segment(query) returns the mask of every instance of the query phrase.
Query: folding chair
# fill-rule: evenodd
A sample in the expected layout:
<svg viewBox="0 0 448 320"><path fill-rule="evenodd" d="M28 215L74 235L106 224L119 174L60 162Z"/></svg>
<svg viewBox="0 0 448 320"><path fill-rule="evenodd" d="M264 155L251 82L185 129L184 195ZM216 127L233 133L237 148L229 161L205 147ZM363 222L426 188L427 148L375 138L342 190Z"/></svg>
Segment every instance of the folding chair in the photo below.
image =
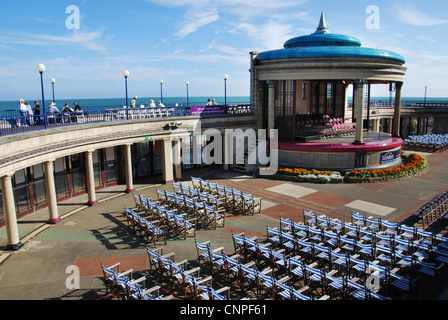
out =
<svg viewBox="0 0 448 320"><path fill-rule="evenodd" d="M293 228L294 222L289 219L285 219L287 218L280 217L280 230L284 232L294 233Z"/></svg>
<svg viewBox="0 0 448 320"><path fill-rule="evenodd" d="M377 218L370 217L366 217L365 220L365 224L367 228L373 231L379 231L381 227L381 219Z"/></svg>
<svg viewBox="0 0 448 320"><path fill-rule="evenodd" d="M340 253L333 250L331 250L330 253L330 260L332 267L332 269L336 269L335 268L339 271L345 270L350 267L349 259L349 255L344 253Z"/></svg>
<svg viewBox="0 0 448 320"><path fill-rule="evenodd" d="M158 226L154 225L154 222L151 222L146 220L144 226L144 236L148 245L151 241L156 247L156 242L162 240L165 246L167 242L165 227L166 226Z"/></svg>
<svg viewBox="0 0 448 320"><path fill-rule="evenodd" d="M183 215L178 215L174 213L174 218L176 226L176 234L181 236L186 240L188 236L196 237L196 219L188 219Z"/></svg>
<svg viewBox="0 0 448 320"><path fill-rule="evenodd" d="M332 233L334 232L328 230L324 230L323 232L324 238L324 243L328 244L329 245L333 248L335 248L339 247L340 243L340 234L336 233Z"/></svg>
<svg viewBox="0 0 448 320"><path fill-rule="evenodd" d="M392 287L390 288L398 295L399 293L401 298L402 296L401 292L406 292L409 296L410 297L415 297L417 293L416 291L417 287L416 283L419 279L419 277L412 279L408 276L402 276L392 272L390 274L391 278L391 282L390 283Z"/></svg>
<svg viewBox="0 0 448 320"><path fill-rule="evenodd" d="M329 226L329 221L327 217L323 216L315 215L316 221L316 225L321 228L328 228Z"/></svg>
<svg viewBox="0 0 448 320"><path fill-rule="evenodd" d="M204 300L230 300L230 287L224 287L217 290L215 290L209 285L207 285L207 287L206 292L205 292L199 295Z"/></svg>
<svg viewBox="0 0 448 320"><path fill-rule="evenodd" d="M309 237L309 235L308 226L300 223L293 222L293 231L297 239L298 238L303 239L303 240Z"/></svg>
<svg viewBox="0 0 448 320"><path fill-rule="evenodd" d="M198 257L198 265L200 266L202 265L211 263L210 259L209 261L210 256L208 251L210 247L210 241L207 241L203 243L199 243L196 237L195 239L194 239L197 251Z"/></svg>
<svg viewBox="0 0 448 320"><path fill-rule="evenodd" d="M351 223L357 226L361 227L365 227L366 225L366 219L365 215L363 215L358 213L352 212L351 217Z"/></svg>
<svg viewBox="0 0 448 320"><path fill-rule="evenodd" d="M391 235L397 235L399 230L399 223L397 222L390 222L386 220L382 219L381 222L381 228L384 233Z"/></svg>
<svg viewBox="0 0 448 320"><path fill-rule="evenodd" d="M401 237L406 238L413 241L415 239L416 233L415 228L413 227L409 227L404 225L400 225L400 228L398 234Z"/></svg>
<svg viewBox="0 0 448 320"><path fill-rule="evenodd" d="M105 267L101 262L101 267L106 288L106 294L110 293L115 292L116 288L116 283L115 279L116 277L125 276L131 273L132 273L133 270L131 269L124 272L120 273L119 269L120 263L117 263L111 266L107 267Z"/></svg>
<svg viewBox="0 0 448 320"><path fill-rule="evenodd" d="M426 231L420 229L416 229L416 238L415 240L422 244L427 245L431 245L435 244L436 239L434 233Z"/></svg>
<svg viewBox="0 0 448 320"><path fill-rule="evenodd" d="M289 269L289 274L290 276L295 278L297 280L295 281L300 281L304 279L305 277L305 265L302 261L297 258L293 257L292 257L288 259L290 260L288 265Z"/></svg>
<svg viewBox="0 0 448 320"><path fill-rule="evenodd" d="M244 203L243 207L243 211L252 215L261 213L262 208L261 204L262 202L262 198L260 197L255 197L252 195L242 192L243 203Z"/></svg>
<svg viewBox="0 0 448 320"><path fill-rule="evenodd" d="M303 217L305 225L309 226L312 225L316 225L317 220L316 219L316 214L313 212L309 212L304 210L303 213Z"/></svg>
<svg viewBox="0 0 448 320"><path fill-rule="evenodd" d="M202 215L202 220L205 226L205 227L212 226L214 230L216 230L218 225L222 226L220 227L225 227L225 210L221 209L222 210L218 210L215 208L206 204L204 204L204 209L205 209L203 217Z"/></svg>
<svg viewBox="0 0 448 320"><path fill-rule="evenodd" d="M353 239L358 240L359 238L359 231L360 227L356 225L345 224L344 227L345 233L343 234Z"/></svg>
<svg viewBox="0 0 448 320"><path fill-rule="evenodd" d="M285 249L289 252L294 252L296 249L296 242L295 237L291 234L286 232L280 231L280 239L281 247Z"/></svg>
<svg viewBox="0 0 448 320"><path fill-rule="evenodd" d="M316 227L316 228L309 226L308 229L308 236L309 240L311 240L316 243L320 243L323 242L324 236L324 232L323 230Z"/></svg>
<svg viewBox="0 0 448 320"><path fill-rule="evenodd" d="M281 247L281 242L280 233L278 229L267 226L266 228L267 230L267 240L273 245L277 247Z"/></svg>
<svg viewBox="0 0 448 320"><path fill-rule="evenodd" d="M358 300L367 300L369 299L368 290L366 287L352 280L348 279L345 281L347 282L347 286L348 294Z"/></svg>

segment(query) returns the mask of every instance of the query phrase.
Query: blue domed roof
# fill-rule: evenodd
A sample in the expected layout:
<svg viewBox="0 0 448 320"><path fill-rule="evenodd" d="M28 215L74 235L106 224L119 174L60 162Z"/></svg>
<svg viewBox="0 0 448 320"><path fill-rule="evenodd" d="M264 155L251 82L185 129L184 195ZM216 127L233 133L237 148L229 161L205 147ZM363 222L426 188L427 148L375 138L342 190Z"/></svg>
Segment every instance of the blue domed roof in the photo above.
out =
<svg viewBox="0 0 448 320"><path fill-rule="evenodd" d="M257 61L261 61L285 59L312 58L359 58L386 59L403 64L406 62L403 56L393 52L385 50L369 48L365 48L361 46L361 41L355 37L338 34L331 34L326 25L323 13L319 25L315 33L309 35L296 37L285 42L283 49L268 51L260 53L257 57Z"/></svg>
<svg viewBox="0 0 448 320"><path fill-rule="evenodd" d="M315 34L310 35L297 37L289 40L284 44L284 48L303 47L309 47L332 46L350 46L361 47L361 41L354 37L336 34L327 33Z"/></svg>

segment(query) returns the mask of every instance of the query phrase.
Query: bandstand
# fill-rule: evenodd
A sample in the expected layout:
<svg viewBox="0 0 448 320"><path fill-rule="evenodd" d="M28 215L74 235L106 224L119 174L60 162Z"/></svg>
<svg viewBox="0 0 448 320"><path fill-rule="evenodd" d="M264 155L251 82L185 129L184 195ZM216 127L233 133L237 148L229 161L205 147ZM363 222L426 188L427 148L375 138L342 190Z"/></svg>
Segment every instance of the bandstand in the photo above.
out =
<svg viewBox="0 0 448 320"><path fill-rule="evenodd" d="M279 142L279 165L289 167L340 171L394 167L401 164L400 152L403 141L400 137L400 125L401 91L406 70L404 58L399 54L385 50L362 47L361 42L355 37L331 33L327 27L323 12L318 27L313 34L293 38L284 43L284 48L260 53L251 52L251 103L256 114L258 129L277 129ZM370 113L364 107L370 105L371 87L375 85L388 85L395 90L395 102L390 134L375 132L365 132L366 124ZM353 108L349 108L349 89L353 88Z"/></svg>

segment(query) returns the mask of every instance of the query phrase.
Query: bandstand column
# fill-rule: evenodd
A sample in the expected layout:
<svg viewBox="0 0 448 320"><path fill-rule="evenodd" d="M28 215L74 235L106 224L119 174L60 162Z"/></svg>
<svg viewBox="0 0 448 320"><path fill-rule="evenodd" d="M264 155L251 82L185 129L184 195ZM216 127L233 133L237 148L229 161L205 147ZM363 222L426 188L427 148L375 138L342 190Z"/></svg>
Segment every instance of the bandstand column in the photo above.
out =
<svg viewBox="0 0 448 320"><path fill-rule="evenodd" d="M19 237L16 212L15 206L14 195L11 178L11 175L6 175L1 178L2 189L3 197L3 205L6 225L8 244L6 248L8 250L17 250L24 245L19 241Z"/></svg>
<svg viewBox="0 0 448 320"><path fill-rule="evenodd" d="M88 201L88 205L92 206L97 204L98 202L96 199L95 181L94 178L93 157L93 150L90 150L85 152L86 164L86 173L87 183Z"/></svg>
<svg viewBox="0 0 448 320"><path fill-rule="evenodd" d="M395 137L400 137L400 127L401 107L401 94L403 82L397 82L395 86L396 90L395 91L395 105L393 122L392 131L392 136Z"/></svg>
<svg viewBox="0 0 448 320"><path fill-rule="evenodd" d="M179 138L174 140L174 156L175 162L174 160L175 168L175 181L181 181L182 179L182 168L181 149L181 139Z"/></svg>
<svg viewBox="0 0 448 320"><path fill-rule="evenodd" d="M57 198L54 177L54 160L44 162L45 170L45 180L46 196L49 213L49 223L56 223L60 221L60 218L58 213Z"/></svg>
<svg viewBox="0 0 448 320"><path fill-rule="evenodd" d="M275 129L275 81L271 80L267 80L268 88L268 126L267 130L269 135L271 131Z"/></svg>
<svg viewBox="0 0 448 320"><path fill-rule="evenodd" d="M167 138L163 139L163 160L162 158L163 166L163 180L165 184L166 184L170 183L174 181L173 174L173 153L172 142L171 138Z"/></svg>
<svg viewBox="0 0 448 320"><path fill-rule="evenodd" d="M133 180L132 160L131 153L131 148L132 144L127 144L124 146L125 152L125 166L126 184L126 188L125 192L130 193L134 191Z"/></svg>
<svg viewBox="0 0 448 320"><path fill-rule="evenodd" d="M356 104L357 105L354 105L356 117L356 135L354 144L361 145L359 144L364 144L363 139L363 124L364 118L363 120L364 98L364 88L366 81L364 80L359 80L354 83L355 89L355 93L356 99L354 99Z"/></svg>

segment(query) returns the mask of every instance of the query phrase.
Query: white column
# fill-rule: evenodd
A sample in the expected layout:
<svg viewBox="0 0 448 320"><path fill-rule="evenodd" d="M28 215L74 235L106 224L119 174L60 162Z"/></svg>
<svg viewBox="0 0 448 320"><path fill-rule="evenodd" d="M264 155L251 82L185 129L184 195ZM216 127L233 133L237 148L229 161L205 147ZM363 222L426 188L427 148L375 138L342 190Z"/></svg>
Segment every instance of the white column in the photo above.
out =
<svg viewBox="0 0 448 320"><path fill-rule="evenodd" d="M10 174L1 178L3 198L3 205L6 225L8 244L6 250L17 250L24 245L19 241L19 237L16 212L12 183Z"/></svg>
<svg viewBox="0 0 448 320"><path fill-rule="evenodd" d="M49 223L56 223L60 221L60 218L58 213L57 198L54 177L54 166L53 161L47 161L44 163L45 169L45 178L46 196L49 213Z"/></svg>
<svg viewBox="0 0 448 320"><path fill-rule="evenodd" d="M365 80L359 80L354 83L355 89L355 93L356 97L355 101L356 105L354 105L355 110L354 110L356 117L356 136L354 144L364 144L363 139L363 134L364 126L363 128L364 114L364 90Z"/></svg>
<svg viewBox="0 0 448 320"><path fill-rule="evenodd" d="M174 181L173 174L173 153L172 142L171 138L167 138L163 139L163 160L162 158L163 166L163 178L165 185Z"/></svg>
<svg viewBox="0 0 448 320"><path fill-rule="evenodd" d="M86 173L87 183L88 201L88 205L92 206L97 204L98 202L96 199L95 181L94 177L93 156L93 150L88 150L90 151L85 152L86 164Z"/></svg>
<svg viewBox="0 0 448 320"><path fill-rule="evenodd" d="M267 80L268 86L268 126L267 131L268 129L268 135L270 135L271 129L275 129L275 81L269 80L268 82Z"/></svg>
<svg viewBox="0 0 448 320"><path fill-rule="evenodd" d="M182 180L182 168L181 149L181 139L179 138L174 141L174 145L175 173L175 180L178 181Z"/></svg>
<svg viewBox="0 0 448 320"><path fill-rule="evenodd" d="M131 144L126 144L125 147L125 164L126 184L126 192L129 193L133 192L135 190L133 184L133 174L132 165L131 148Z"/></svg>

